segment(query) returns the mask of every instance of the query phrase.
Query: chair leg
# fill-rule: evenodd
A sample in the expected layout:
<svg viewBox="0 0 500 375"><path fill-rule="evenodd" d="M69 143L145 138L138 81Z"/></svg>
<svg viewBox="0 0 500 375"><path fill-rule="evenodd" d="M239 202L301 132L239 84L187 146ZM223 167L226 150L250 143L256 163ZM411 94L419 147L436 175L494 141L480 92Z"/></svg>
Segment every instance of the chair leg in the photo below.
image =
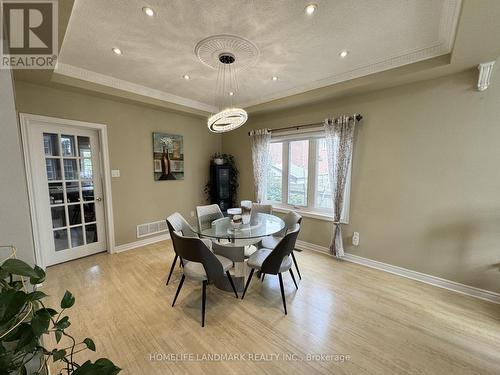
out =
<svg viewBox="0 0 500 375"><path fill-rule="evenodd" d="M294 255L294 252L292 251L291 255L296 269L300 280L301 280L301 275L299 269L298 264Z"/></svg>
<svg viewBox="0 0 500 375"><path fill-rule="evenodd" d="M278 274L280 285L281 292L283 303L285 315L287 315L287 310L285 296L283 282L282 275L283 274L279 273Z"/></svg>
<svg viewBox="0 0 500 375"><path fill-rule="evenodd" d="M206 296L206 286L208 282L207 280L204 280L202 284L202 327L204 327L205 323L205 314Z"/></svg>
<svg viewBox="0 0 500 375"><path fill-rule="evenodd" d="M237 292L232 278L229 272L230 271L226 271L226 274L228 278L233 290L236 297L237 298L239 298Z"/></svg>
<svg viewBox="0 0 500 375"><path fill-rule="evenodd" d="M183 285L183 283L185 279L185 275L183 274L180 281L173 301L172 306L173 307L176 301L181 289Z"/></svg>
<svg viewBox="0 0 500 375"><path fill-rule="evenodd" d="M289 271L293 281L296 287L297 290L298 288L297 283L293 272L291 267L289 270Z"/></svg>
<svg viewBox="0 0 500 375"><path fill-rule="evenodd" d="M169 282L175 266L178 256L177 253L175 256L172 264L170 270L167 280L166 284L167 286Z"/></svg>
<svg viewBox="0 0 500 375"><path fill-rule="evenodd" d="M255 270L252 268L248 279L245 286L241 300L242 299L243 299L245 295L249 285L252 279L253 275L253 274Z"/></svg>

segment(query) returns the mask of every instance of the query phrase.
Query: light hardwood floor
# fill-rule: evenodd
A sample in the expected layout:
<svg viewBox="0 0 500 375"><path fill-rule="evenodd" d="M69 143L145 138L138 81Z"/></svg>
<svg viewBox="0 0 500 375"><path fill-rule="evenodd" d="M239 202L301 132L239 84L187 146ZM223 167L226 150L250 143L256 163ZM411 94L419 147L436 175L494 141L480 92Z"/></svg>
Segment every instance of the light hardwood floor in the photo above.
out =
<svg viewBox="0 0 500 375"><path fill-rule="evenodd" d="M296 253L303 279L296 290L288 274L284 276L289 315L283 315L278 279L268 276L262 284L255 277L244 300L237 300L232 293L220 291L211 284L207 290L207 306L206 327L200 327L201 284L186 281L175 307L170 307L180 276L177 268L168 287L164 284L173 256L170 240L115 255L100 254L49 268L43 290L49 294L53 305L57 305L66 288L76 295L76 305L67 312L72 321L70 332L81 338L92 337L96 343L98 355L89 358L108 357L123 369L123 374L311 374L315 373L360 374L500 374L500 306L351 263L338 261L322 254L309 252ZM246 355L246 359L227 361L151 360L150 356L156 354L167 356L173 354L209 355L210 354ZM342 354L350 357L344 362L326 358L307 361L307 354ZM262 355L278 354L278 359L269 360Z"/></svg>

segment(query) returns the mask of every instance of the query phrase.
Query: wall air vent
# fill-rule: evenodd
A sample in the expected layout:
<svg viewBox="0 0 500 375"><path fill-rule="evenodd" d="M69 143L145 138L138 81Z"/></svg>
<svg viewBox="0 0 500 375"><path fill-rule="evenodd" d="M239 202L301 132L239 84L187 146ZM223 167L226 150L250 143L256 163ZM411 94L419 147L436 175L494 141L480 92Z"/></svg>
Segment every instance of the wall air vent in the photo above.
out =
<svg viewBox="0 0 500 375"><path fill-rule="evenodd" d="M159 221L137 225L137 238L139 238L149 236L155 234L162 233L167 231L167 227L166 222L165 220L160 220L162 221Z"/></svg>

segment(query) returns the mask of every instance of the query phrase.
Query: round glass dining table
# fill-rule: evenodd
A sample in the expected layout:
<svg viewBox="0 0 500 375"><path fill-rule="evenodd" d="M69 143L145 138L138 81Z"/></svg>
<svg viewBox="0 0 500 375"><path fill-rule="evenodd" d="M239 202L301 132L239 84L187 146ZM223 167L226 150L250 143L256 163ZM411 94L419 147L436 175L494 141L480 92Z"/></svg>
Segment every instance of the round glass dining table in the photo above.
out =
<svg viewBox="0 0 500 375"><path fill-rule="evenodd" d="M254 245L258 243L264 237L276 234L282 231L285 227L284 221L280 218L271 214L259 213L253 213L248 224L242 224L236 228L233 226L229 217L219 218L207 216L200 218L201 225L194 228L201 238L212 238L212 249L214 253L230 259L234 262L233 279L235 286L238 291L243 291L249 269L245 263L245 255L249 255L251 251L255 251ZM232 291L229 281L226 277L219 280L215 280L214 283L218 288L228 291Z"/></svg>
<svg viewBox="0 0 500 375"><path fill-rule="evenodd" d="M233 243L239 240L246 240L257 239L272 235L282 231L286 225L281 218L270 214L260 213L256 213L251 215L249 223L245 224L241 223L239 227L235 228L232 224L229 217L219 218L212 221L210 218L201 218L201 228L197 227L197 233L203 237L207 237L219 240L226 239Z"/></svg>

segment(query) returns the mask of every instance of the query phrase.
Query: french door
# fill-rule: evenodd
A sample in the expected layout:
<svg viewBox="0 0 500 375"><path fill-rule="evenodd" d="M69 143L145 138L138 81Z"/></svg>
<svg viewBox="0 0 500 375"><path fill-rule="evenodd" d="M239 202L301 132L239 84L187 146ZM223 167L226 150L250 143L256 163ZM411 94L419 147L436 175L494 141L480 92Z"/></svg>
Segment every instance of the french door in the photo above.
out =
<svg viewBox="0 0 500 375"><path fill-rule="evenodd" d="M100 164L99 136L96 130L71 126L57 125L42 121L29 121L28 140L34 201L38 231L39 244L43 259L43 263L47 266L82 257L106 250L106 235Z"/></svg>

